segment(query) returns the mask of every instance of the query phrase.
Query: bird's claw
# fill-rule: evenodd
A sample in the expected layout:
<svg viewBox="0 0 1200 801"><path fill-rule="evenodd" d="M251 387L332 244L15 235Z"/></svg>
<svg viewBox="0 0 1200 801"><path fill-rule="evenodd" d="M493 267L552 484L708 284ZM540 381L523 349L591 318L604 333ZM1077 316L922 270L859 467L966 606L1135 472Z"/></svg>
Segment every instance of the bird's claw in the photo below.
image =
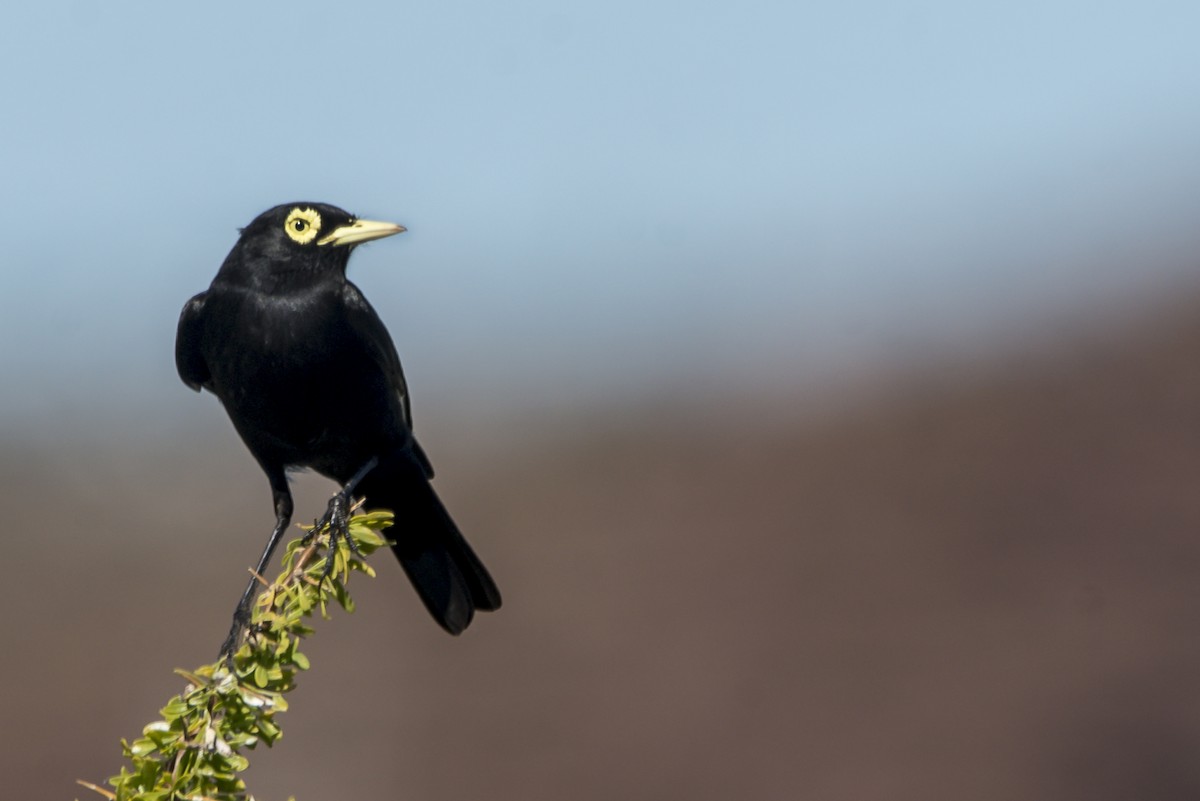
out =
<svg viewBox="0 0 1200 801"><path fill-rule="evenodd" d="M350 533L348 524L350 504L349 498L343 493L339 492L332 497L324 515L318 520L314 521L314 525L306 540L310 539L323 529L328 528L329 538L325 564L320 579L322 583L332 576L339 539L344 541L354 555L361 558L362 554Z"/></svg>
<svg viewBox="0 0 1200 801"><path fill-rule="evenodd" d="M249 626L250 619L249 610L240 605L235 612L231 627L219 653L219 659L224 660L231 674L234 670L234 654L238 647L241 636Z"/></svg>

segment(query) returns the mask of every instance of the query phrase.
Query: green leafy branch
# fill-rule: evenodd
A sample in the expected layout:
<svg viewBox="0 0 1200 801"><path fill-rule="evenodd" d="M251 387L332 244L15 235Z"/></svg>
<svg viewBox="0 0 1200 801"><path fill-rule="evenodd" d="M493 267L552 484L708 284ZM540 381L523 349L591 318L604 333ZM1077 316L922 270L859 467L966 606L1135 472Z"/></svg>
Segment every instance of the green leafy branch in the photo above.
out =
<svg viewBox="0 0 1200 801"><path fill-rule="evenodd" d="M296 539L287 545L281 576L271 585L259 576L265 588L254 603L247 637L231 658L189 671L175 670L189 682L183 693L172 698L160 711L162 718L145 726L142 738L121 744L129 763L107 781L112 790L84 781L78 782L113 801L248 801L245 783L238 775L250 764L242 752L262 743L271 747L282 735L275 715L288 709L284 695L295 687L296 672L309 669L309 661L298 648L301 639L314 632L304 621L317 610L328 619L331 598L349 613L355 607L345 587L351 572L358 571L374 578L374 571L341 539L337 545L331 577L322 581L326 563L320 552L329 546L327 528L310 538ZM356 515L349 520L349 533L362 556L388 544L380 532L392 523L392 513L380 511Z"/></svg>

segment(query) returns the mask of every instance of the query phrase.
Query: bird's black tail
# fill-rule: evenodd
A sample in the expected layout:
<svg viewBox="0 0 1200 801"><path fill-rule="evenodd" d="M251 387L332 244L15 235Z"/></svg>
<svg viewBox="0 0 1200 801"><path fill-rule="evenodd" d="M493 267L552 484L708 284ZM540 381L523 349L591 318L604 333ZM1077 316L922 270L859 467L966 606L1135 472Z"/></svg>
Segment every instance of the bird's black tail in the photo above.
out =
<svg viewBox="0 0 1200 801"><path fill-rule="evenodd" d="M475 610L492 611L501 606L500 593L488 572L460 532L430 484L428 464L415 442L412 447L401 449L386 457L362 481L354 495L366 497L365 509L392 509L396 521L384 534L395 543L392 548L420 597L435 620L451 634L458 635L470 624Z"/></svg>

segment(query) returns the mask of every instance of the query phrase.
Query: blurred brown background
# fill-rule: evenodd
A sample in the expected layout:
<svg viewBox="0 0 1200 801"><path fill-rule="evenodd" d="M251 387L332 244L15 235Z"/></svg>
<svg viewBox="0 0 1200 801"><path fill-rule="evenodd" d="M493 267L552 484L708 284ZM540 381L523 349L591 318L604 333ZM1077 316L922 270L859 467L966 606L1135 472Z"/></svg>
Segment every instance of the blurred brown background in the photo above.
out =
<svg viewBox="0 0 1200 801"><path fill-rule="evenodd" d="M503 587L506 606L454 640L432 625L389 555L377 555L378 580L357 583L358 613L320 623L308 649L313 662L282 721L286 736L275 749L253 753L249 784L257 798L730 799L1081 799L1188 798L1199 795L1200 547L1200 293L1191 292L1041 336L984 357L945 359L875 377L816 404L751 388L501 420L428 411L424 437L439 469L438 487ZM181 683L170 669L209 661L272 519L265 481L214 408L210 437L196 438L168 428L138 437L8 437L1 484L10 535L5 547L0 769L14 798L88 797L71 779L101 780L119 768L118 737L133 737ZM299 478L300 519L317 515L331 486L313 477ZM216 404L181 391L181 402Z"/></svg>
<svg viewBox="0 0 1200 801"><path fill-rule="evenodd" d="M72 799L120 768L119 737L135 737L182 682L171 670L211 661L273 521L267 484L212 397L192 395L176 378L171 347L180 305L209 283L241 226L279 202L325 201L409 231L355 252L349 271L394 335L413 392L417 432L438 469L437 488L503 589L506 606L455 640L433 625L390 556L377 556L378 580L355 586L360 611L320 623L278 747L254 755L249 784L259 801L350 799L932 801L1200 798L1200 235L1200 3L966 2L552 2L111 4L49 0L7 5L0 37L0 415L0 587L0 799ZM297 477L297 520L315 518L333 489L327 481Z"/></svg>

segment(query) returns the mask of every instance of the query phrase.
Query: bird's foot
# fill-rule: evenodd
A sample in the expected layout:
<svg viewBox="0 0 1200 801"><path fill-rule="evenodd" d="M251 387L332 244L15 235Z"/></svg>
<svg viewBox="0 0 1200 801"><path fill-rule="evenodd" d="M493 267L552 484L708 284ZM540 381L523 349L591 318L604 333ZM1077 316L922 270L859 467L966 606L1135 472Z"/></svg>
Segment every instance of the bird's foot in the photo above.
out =
<svg viewBox="0 0 1200 801"><path fill-rule="evenodd" d="M322 583L332 575L339 541L344 541L355 556L362 558L363 556L349 532L348 520L351 507L349 496L344 492L339 492L332 497L324 514L319 520L314 521L314 526L305 539L307 542L327 527L329 532L329 541L321 578Z"/></svg>
<svg viewBox="0 0 1200 801"><path fill-rule="evenodd" d="M250 621L249 608L240 603L235 612L230 630L220 650L218 659L224 661L230 672L234 672L234 655L240 642L242 634L248 629Z"/></svg>

